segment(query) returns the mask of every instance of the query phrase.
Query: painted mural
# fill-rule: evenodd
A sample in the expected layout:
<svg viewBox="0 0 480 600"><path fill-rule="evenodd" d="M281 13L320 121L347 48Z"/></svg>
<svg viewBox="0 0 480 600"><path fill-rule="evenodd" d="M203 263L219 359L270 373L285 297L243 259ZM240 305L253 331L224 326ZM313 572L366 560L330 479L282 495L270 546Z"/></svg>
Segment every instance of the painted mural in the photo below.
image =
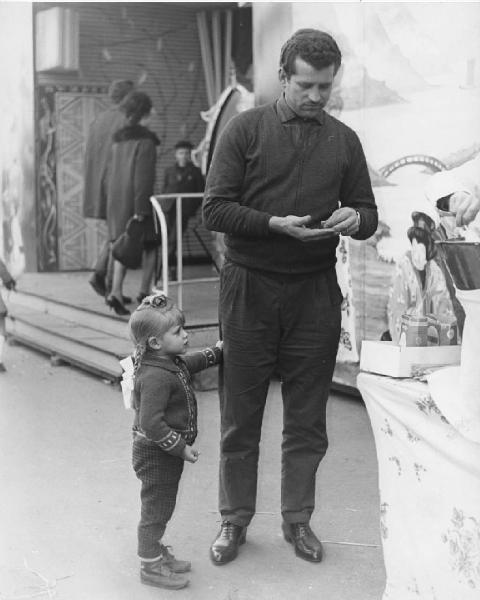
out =
<svg viewBox="0 0 480 600"><path fill-rule="evenodd" d="M425 185L434 173L460 165L480 153L480 3L334 2L294 3L254 3L255 96L258 103L271 101L281 93L277 75L279 50L286 38L299 28L316 28L332 33L341 48L343 59L327 110L358 132L364 148L379 210L380 223L376 234L365 243L343 238L337 252L337 274L345 299L342 315L342 333L335 378L337 382L354 385L361 339L379 339L390 334L389 301L399 272L409 273L406 262L412 251L412 244L406 232L414 225L414 213L423 213L433 219L435 210L425 197ZM440 261L429 254L430 282L445 284L436 267ZM445 298L442 308L446 320L452 320L451 306Z"/></svg>
<svg viewBox="0 0 480 600"><path fill-rule="evenodd" d="M2 93L0 97L0 126L2 143L0 147L0 257L6 264L13 277L17 278L26 269L34 270L36 266L34 183L33 90L33 77L32 20L30 3L10 4L0 3L0 22L9 22L9 28L3 28L0 38L0 56L5 57L0 63L0 79L2 83Z"/></svg>
<svg viewBox="0 0 480 600"><path fill-rule="evenodd" d="M403 274L403 282L408 288L408 273L413 272L407 263L412 253L412 242L407 235L417 212L433 217L433 207L426 200L424 190L427 180L434 172L458 166L480 152L480 3L294 3L292 7L292 31L302 27L317 27L331 32L340 44L344 58L328 110L357 131L362 141L370 168L379 210L380 224L376 235L366 243L349 241L350 272L355 299L356 321L356 346L360 339L378 339L394 326L388 305L394 287L400 285L398 275ZM446 319L453 319L453 309L442 272L434 260L429 260L428 269L431 283L444 289L438 309Z"/></svg>

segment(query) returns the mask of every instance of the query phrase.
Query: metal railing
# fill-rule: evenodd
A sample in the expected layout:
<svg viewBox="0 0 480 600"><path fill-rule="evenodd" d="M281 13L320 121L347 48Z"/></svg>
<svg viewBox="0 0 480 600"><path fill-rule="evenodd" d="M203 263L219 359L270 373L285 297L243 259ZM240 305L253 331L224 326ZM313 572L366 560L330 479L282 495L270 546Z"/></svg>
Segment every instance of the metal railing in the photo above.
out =
<svg viewBox="0 0 480 600"><path fill-rule="evenodd" d="M218 277L195 278L183 280L183 248L182 213L182 204L183 200L203 198L203 193L171 193L151 196L150 201L159 221L161 236L162 274L162 280L163 292L168 295L169 284L178 286L177 293L177 305L181 310L183 307L183 285L218 281ZM176 209L176 230L177 280L169 283L168 244L168 227L165 215L159 201L163 199L175 199Z"/></svg>

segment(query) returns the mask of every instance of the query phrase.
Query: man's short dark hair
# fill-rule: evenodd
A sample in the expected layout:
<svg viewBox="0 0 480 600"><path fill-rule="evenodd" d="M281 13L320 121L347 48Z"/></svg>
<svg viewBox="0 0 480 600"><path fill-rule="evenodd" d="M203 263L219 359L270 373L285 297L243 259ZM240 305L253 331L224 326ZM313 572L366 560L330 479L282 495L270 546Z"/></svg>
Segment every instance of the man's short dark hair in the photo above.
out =
<svg viewBox="0 0 480 600"><path fill-rule="evenodd" d="M189 140L179 140L175 145L175 150L181 149L185 149L192 150L194 146L193 145Z"/></svg>
<svg viewBox="0 0 480 600"><path fill-rule="evenodd" d="M113 104L119 104L125 97L129 93L134 89L134 85L133 81L129 80L115 80L110 84L108 94L110 99Z"/></svg>
<svg viewBox="0 0 480 600"><path fill-rule="evenodd" d="M333 64L336 73L340 66L342 56L337 44L331 35L325 32L314 29L301 29L297 31L286 41L281 50L280 57L280 65L288 79L295 71L295 58L300 58L318 70L328 67Z"/></svg>

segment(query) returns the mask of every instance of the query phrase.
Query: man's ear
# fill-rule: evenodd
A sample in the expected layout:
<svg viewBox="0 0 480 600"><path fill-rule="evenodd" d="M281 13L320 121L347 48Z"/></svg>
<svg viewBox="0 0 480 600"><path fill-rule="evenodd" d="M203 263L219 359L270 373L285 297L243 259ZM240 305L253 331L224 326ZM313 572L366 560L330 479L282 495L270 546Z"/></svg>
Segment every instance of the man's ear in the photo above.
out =
<svg viewBox="0 0 480 600"><path fill-rule="evenodd" d="M148 338L147 342L148 346L154 350L160 350L162 346L161 343L157 337L153 336L152 336Z"/></svg>
<svg viewBox="0 0 480 600"><path fill-rule="evenodd" d="M278 74L279 79L282 86L283 88L286 85L288 78L283 67L279 67Z"/></svg>

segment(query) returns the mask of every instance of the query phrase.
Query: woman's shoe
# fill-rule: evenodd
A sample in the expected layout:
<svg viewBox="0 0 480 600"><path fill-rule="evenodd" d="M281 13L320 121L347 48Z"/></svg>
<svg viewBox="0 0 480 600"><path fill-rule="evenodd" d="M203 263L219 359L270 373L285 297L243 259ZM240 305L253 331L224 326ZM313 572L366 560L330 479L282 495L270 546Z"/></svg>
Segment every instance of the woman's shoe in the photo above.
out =
<svg viewBox="0 0 480 600"><path fill-rule="evenodd" d="M129 310L114 296L110 296L109 298L106 298L106 303L110 308L114 310L117 315L122 316L126 316L131 314Z"/></svg>
<svg viewBox="0 0 480 600"><path fill-rule="evenodd" d="M132 298L128 296L122 295L122 302L125 306L125 304L129 304L132 302ZM107 303L108 298L108 293L104 294L106 304Z"/></svg>

